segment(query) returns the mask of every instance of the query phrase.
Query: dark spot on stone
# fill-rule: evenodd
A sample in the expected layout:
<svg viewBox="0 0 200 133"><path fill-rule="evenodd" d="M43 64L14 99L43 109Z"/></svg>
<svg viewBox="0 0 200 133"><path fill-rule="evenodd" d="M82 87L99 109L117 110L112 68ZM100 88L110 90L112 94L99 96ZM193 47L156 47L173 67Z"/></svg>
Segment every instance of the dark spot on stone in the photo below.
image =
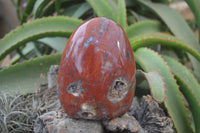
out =
<svg viewBox="0 0 200 133"><path fill-rule="evenodd" d="M66 89L69 94L73 94L72 95L77 97L80 96L83 90L81 81L75 81L77 82L73 82L67 86L67 89Z"/></svg>
<svg viewBox="0 0 200 133"><path fill-rule="evenodd" d="M81 110L79 113L78 111L78 115L82 118L87 119L92 119L96 117L96 109L94 107L87 103L83 103L81 106Z"/></svg>
<svg viewBox="0 0 200 133"><path fill-rule="evenodd" d="M81 115L83 118L90 118L94 115L92 113L88 112L82 112Z"/></svg>
<svg viewBox="0 0 200 133"><path fill-rule="evenodd" d="M120 77L120 78L115 79L109 89L107 97L110 101L114 103L117 102L121 101L126 95L129 89L129 82L124 78Z"/></svg>

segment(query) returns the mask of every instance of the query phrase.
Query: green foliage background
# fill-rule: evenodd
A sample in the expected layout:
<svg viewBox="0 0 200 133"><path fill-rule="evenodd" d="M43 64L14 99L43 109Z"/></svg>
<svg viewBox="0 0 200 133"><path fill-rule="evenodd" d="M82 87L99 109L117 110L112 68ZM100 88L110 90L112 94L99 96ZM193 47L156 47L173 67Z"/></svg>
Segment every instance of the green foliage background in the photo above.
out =
<svg viewBox="0 0 200 133"><path fill-rule="evenodd" d="M69 37L76 28L84 21L94 17L106 17L115 21L125 30L130 42L135 55L136 64L138 70L137 74L141 74L145 77L149 84L150 92L154 99L161 103L163 102L168 113L174 122L175 128L179 133L200 133L200 87L199 83L200 79L200 45L186 21L174 10L168 6L169 1L165 0L160 1L152 0L74 0L28 0L26 8L22 8L22 1L18 0L13 2L16 6L19 20L21 25L6 35L0 42L0 59L3 60L6 55L15 50L17 53L12 59L10 67L0 70L0 91L13 94L16 93L24 94L33 93L41 83L47 82L47 73L50 65L59 64L61 55ZM200 31L200 3L195 0L185 0L192 10L195 16L196 24ZM137 88L147 88L141 84L147 81L138 81ZM192 68L187 68L183 65L189 62L192 64ZM189 103L189 107L185 108L184 99ZM31 20L30 23L26 21ZM192 119L190 115L192 113Z"/></svg>

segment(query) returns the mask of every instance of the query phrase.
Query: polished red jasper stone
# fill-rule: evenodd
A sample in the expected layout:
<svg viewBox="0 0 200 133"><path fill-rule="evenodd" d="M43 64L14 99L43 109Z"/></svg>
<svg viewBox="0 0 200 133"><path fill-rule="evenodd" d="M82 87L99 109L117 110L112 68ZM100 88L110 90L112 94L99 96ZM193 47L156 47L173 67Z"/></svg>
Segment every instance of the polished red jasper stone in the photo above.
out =
<svg viewBox="0 0 200 133"><path fill-rule="evenodd" d="M61 62L60 67L58 79L58 94L63 108L68 115L73 118L80 118L97 120L104 119L108 119L116 117L126 112L131 104L133 96L134 96L136 79L135 78L135 63L133 53L128 39L125 33L121 27L116 23L108 18L102 17L97 17L89 20L85 22L76 29L69 39L63 53Z"/></svg>

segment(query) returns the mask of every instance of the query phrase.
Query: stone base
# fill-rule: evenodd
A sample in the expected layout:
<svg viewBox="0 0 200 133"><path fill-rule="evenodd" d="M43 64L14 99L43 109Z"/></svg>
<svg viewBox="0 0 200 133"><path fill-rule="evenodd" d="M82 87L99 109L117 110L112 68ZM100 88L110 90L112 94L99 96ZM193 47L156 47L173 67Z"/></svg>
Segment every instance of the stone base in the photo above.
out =
<svg viewBox="0 0 200 133"><path fill-rule="evenodd" d="M37 133L173 133L173 124L170 118L166 116L163 110L159 106L157 102L153 100L152 96L144 96L140 99L134 97L132 104L127 113L119 117L110 120L102 121L95 121L79 119L73 119L67 116L62 109L60 102L57 95L56 82L57 80L58 66L52 66L48 75L48 81L50 85L46 84L41 86L40 92L38 92L37 99L36 101L43 103L42 108L40 108L40 112L44 112L36 119L34 126L34 132Z"/></svg>

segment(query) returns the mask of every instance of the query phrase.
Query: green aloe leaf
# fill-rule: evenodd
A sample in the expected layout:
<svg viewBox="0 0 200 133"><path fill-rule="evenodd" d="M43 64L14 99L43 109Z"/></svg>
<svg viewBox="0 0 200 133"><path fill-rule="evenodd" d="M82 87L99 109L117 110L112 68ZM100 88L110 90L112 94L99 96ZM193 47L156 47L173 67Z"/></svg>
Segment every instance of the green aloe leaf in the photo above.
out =
<svg viewBox="0 0 200 133"><path fill-rule="evenodd" d="M83 21L81 20L68 17L64 17L60 16L61 17L51 17L39 19L29 23L25 24L24 25L19 27L8 34L0 41L0 59L1 59L7 55L10 51L14 49L20 45L24 44L30 41L36 40L44 37L48 37L61 36L66 37L70 35Z"/></svg>
<svg viewBox="0 0 200 133"><path fill-rule="evenodd" d="M42 52L41 52L39 47L40 43L36 41L34 42L29 42L33 44L31 45L34 45L34 49L35 53L38 57L42 57L43 56Z"/></svg>
<svg viewBox="0 0 200 133"><path fill-rule="evenodd" d="M150 33L154 33L161 32L163 28L162 29L162 25L158 22L150 20L144 20L146 21L141 21L133 24L128 27L127 28L126 33L129 39L130 38L131 38L141 34Z"/></svg>
<svg viewBox="0 0 200 133"><path fill-rule="evenodd" d="M80 8L82 4L80 2L79 4L75 4L68 7L64 9L63 13L62 14L66 16L70 16L69 17L73 16L73 13L74 15L76 11Z"/></svg>
<svg viewBox="0 0 200 133"><path fill-rule="evenodd" d="M61 5L62 4L61 0L56 0L55 2L55 6L57 14L58 15L60 15L60 11Z"/></svg>
<svg viewBox="0 0 200 133"><path fill-rule="evenodd" d="M34 44L30 43L24 47L21 51L21 53L25 56L34 50L35 46L34 48ZM21 58L19 54L16 54L12 59L10 62L10 64L14 64L15 63Z"/></svg>
<svg viewBox="0 0 200 133"><path fill-rule="evenodd" d="M61 37L48 37L40 39L38 41L43 43L51 47L61 53L63 52L68 40L67 38Z"/></svg>
<svg viewBox="0 0 200 133"><path fill-rule="evenodd" d="M126 27L127 23L126 25L127 20L126 11L126 7L125 0L118 0L118 14L117 21L120 26L121 24L121 26L125 31L126 29Z"/></svg>
<svg viewBox="0 0 200 133"><path fill-rule="evenodd" d="M99 17L106 17L115 21L117 21L117 17L116 17L114 12L107 2L106 0L87 0L94 10Z"/></svg>
<svg viewBox="0 0 200 133"><path fill-rule="evenodd" d="M181 16L181 15L176 12L176 11L169 7L165 5L161 4L153 3L148 1L142 0L138 0L138 2L142 4L151 10L160 17L163 21L169 28L173 34L179 38L184 40L189 44L193 46L199 53L200 51L200 47L195 36L190 28L185 21Z"/></svg>
<svg viewBox="0 0 200 133"><path fill-rule="evenodd" d="M108 0L106 1L112 9L114 13L115 16L119 15L118 14L118 6L117 5L118 1L116 0Z"/></svg>
<svg viewBox="0 0 200 133"><path fill-rule="evenodd" d="M159 73L158 71L154 71L146 73L140 70L137 70L137 74L138 72L142 74L143 74L147 81L149 85L152 97L158 102L160 103L164 102L165 98L166 98L165 91L166 90L165 87L165 83L163 82L163 78Z"/></svg>
<svg viewBox="0 0 200 133"><path fill-rule="evenodd" d="M199 54L200 52L200 46L195 36L190 28L181 16L181 15L176 12L176 11L169 7L165 5L161 4L153 3L149 1L141 0L137 0L137 2L138 2L146 7L156 14L159 18L160 17L163 21L169 28L172 33L179 38L184 40L198 51ZM200 77L200 62L199 62L193 57L190 54L188 55L193 65L194 71L197 77Z"/></svg>
<svg viewBox="0 0 200 133"><path fill-rule="evenodd" d="M21 7L20 9L21 3L22 1L21 0L17 0L16 9L17 16L20 21L21 17L20 15L21 13L21 9L20 11Z"/></svg>
<svg viewBox="0 0 200 133"><path fill-rule="evenodd" d="M171 58L166 56L162 56L162 57L167 63L175 76L177 80L179 85L180 85L180 89L186 98L189 104L189 106L191 110L193 117L193 118L195 122L195 127L196 133L200 133L200 98L200 86L197 81L189 70L184 66L177 61Z"/></svg>
<svg viewBox="0 0 200 133"><path fill-rule="evenodd" d="M0 71L0 91L13 94L15 93L22 94L32 93L36 91L36 89L38 89L40 84L45 83L47 83L47 72L48 72L51 65L56 65L60 64L61 54L54 54L56 55L45 56L31 60L11 66Z"/></svg>
<svg viewBox="0 0 200 133"><path fill-rule="evenodd" d="M55 8L55 3L57 2L53 1L51 1L43 8L41 14L39 15L43 17L48 16L52 16L53 12L54 14L56 9Z"/></svg>
<svg viewBox="0 0 200 133"><path fill-rule="evenodd" d="M172 36L167 34L155 33L151 34L146 34L140 35L130 39L130 42L133 50L135 50L139 48L144 47L155 45L161 45L170 46L174 47L179 48L186 51L192 55L199 61L200 61L200 55L197 51L184 41L183 41Z"/></svg>
<svg viewBox="0 0 200 133"><path fill-rule="evenodd" d="M77 18L81 17L81 16L87 12L87 11L91 9L91 7L88 3L84 2L86 3L81 4L79 8L73 13L72 17Z"/></svg>
<svg viewBox="0 0 200 133"><path fill-rule="evenodd" d="M199 32L199 36L200 34L200 1L198 0L185 0L190 7L194 14L198 28Z"/></svg>
<svg viewBox="0 0 200 133"><path fill-rule="evenodd" d="M37 0L34 6L33 11L34 18L40 17L40 16L42 13L42 11L46 5L51 1L49 0Z"/></svg>
<svg viewBox="0 0 200 133"><path fill-rule="evenodd" d="M176 128L179 133L191 133L193 132L190 126L189 118L187 114L187 112L182 99L181 94L174 78L169 68L162 58L155 52L149 49L145 48L140 48L135 52L136 62L138 64L147 72L156 71L158 71L163 78L164 83L165 81L166 94L166 98L164 102L165 105L168 111L168 112L172 119Z"/></svg>
<svg viewBox="0 0 200 133"><path fill-rule="evenodd" d="M34 17L37 11L38 9L39 11L39 8L41 5L45 0L37 0L35 4L34 5L33 11Z"/></svg>
<svg viewBox="0 0 200 133"><path fill-rule="evenodd" d="M20 22L20 24L24 24L22 23L26 22L26 20L30 15L33 9L33 7L36 1L34 0L28 0L27 3L27 4L22 15Z"/></svg>

